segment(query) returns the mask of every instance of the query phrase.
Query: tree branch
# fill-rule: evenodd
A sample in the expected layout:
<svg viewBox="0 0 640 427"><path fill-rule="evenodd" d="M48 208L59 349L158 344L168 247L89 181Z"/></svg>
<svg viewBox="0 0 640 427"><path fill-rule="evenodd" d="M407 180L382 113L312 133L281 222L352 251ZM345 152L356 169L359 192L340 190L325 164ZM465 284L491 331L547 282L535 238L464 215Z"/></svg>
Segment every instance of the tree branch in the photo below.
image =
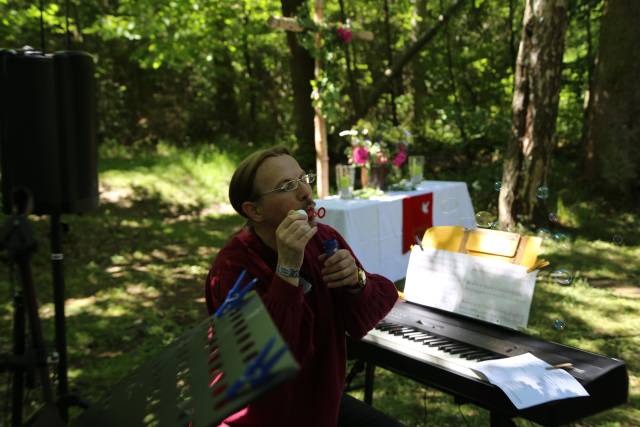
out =
<svg viewBox="0 0 640 427"><path fill-rule="evenodd" d="M363 117L377 102L381 96L387 91L389 86L407 63L409 63L418 52L429 42L433 39L444 26L444 24L460 10L467 0L459 0L448 9L445 15L441 15L436 25L426 32L411 46L404 52L391 68L391 73L383 77L373 88L362 110ZM340 128L349 128L358 118Z"/></svg>

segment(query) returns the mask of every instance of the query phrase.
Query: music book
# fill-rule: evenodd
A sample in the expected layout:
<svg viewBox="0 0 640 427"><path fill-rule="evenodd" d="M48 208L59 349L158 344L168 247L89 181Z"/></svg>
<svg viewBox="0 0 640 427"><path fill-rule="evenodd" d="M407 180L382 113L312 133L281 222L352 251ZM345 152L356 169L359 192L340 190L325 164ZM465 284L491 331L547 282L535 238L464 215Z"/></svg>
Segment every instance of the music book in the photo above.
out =
<svg viewBox="0 0 640 427"><path fill-rule="evenodd" d="M526 328L538 270L528 271L535 264L541 239L536 237L524 237L517 234L491 230L465 230L461 227L431 227L425 234L421 246L414 246L411 251L404 291L405 299L411 302L444 310L514 329Z"/></svg>

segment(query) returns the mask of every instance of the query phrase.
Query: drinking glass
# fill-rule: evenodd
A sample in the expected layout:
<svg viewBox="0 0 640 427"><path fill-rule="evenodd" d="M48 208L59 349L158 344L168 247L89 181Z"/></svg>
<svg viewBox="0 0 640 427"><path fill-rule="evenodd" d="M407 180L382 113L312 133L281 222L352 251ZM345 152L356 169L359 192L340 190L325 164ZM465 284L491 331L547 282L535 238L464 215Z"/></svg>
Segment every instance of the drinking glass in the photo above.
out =
<svg viewBox="0 0 640 427"><path fill-rule="evenodd" d="M410 180L413 185L417 185L422 182L424 178L423 174L424 170L424 156L420 155L411 155L408 160Z"/></svg>
<svg viewBox="0 0 640 427"><path fill-rule="evenodd" d="M336 181L340 198L345 199L349 199L353 198L353 194L355 177L355 169L353 165L336 164Z"/></svg>

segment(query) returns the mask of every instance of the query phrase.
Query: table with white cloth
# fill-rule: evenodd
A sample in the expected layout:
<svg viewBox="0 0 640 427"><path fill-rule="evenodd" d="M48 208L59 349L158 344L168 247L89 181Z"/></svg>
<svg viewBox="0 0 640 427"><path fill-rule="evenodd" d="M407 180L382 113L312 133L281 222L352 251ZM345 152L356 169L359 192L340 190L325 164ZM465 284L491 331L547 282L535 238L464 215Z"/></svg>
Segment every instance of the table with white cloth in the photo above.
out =
<svg viewBox="0 0 640 427"><path fill-rule="evenodd" d="M330 225L340 232L361 262L366 271L382 275L393 281L397 281L405 277L409 260L409 252L403 253L406 248L406 236L403 244L403 211L411 200L419 200L421 213L428 214L432 226L455 225L470 228L476 228L475 215L466 183L445 181L423 181L412 191L387 192L382 195L366 199L341 199L337 196L316 200L317 208L324 207L327 213L319 222ZM404 222L408 220L404 212Z"/></svg>

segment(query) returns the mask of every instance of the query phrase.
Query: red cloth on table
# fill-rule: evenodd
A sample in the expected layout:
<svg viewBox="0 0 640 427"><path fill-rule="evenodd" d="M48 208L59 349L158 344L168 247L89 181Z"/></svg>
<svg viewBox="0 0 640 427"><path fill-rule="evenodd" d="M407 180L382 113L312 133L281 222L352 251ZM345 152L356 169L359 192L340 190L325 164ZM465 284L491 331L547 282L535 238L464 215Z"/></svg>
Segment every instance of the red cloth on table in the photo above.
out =
<svg viewBox="0 0 640 427"><path fill-rule="evenodd" d="M421 239L427 229L433 226L433 193L424 194L408 197L403 199L403 233L402 252L405 253L409 251L412 245L416 243L416 235Z"/></svg>

